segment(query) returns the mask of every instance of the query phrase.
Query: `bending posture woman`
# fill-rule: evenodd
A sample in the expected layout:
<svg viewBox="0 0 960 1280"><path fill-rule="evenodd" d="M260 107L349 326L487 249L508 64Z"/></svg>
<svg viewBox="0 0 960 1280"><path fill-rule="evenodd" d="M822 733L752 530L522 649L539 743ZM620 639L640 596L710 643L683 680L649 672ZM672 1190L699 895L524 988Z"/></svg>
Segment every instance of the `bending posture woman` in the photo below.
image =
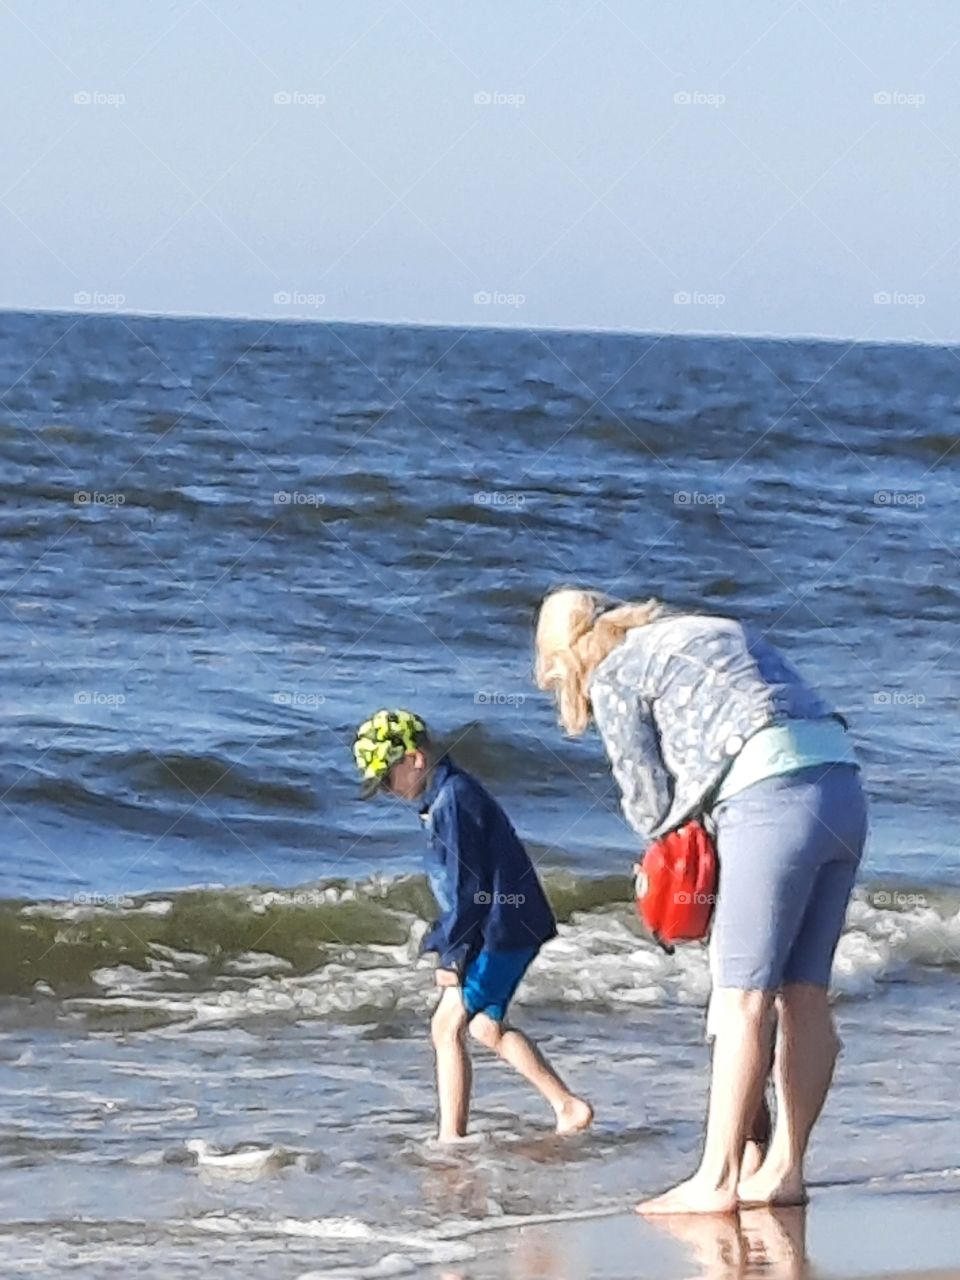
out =
<svg viewBox="0 0 960 1280"><path fill-rule="evenodd" d="M660 837L695 816L713 815L721 877L711 936L713 1071L705 1143L699 1168L690 1179L637 1208L644 1213L723 1212L745 1203L791 1205L805 1201L803 1163L808 1140L831 1083L838 1045L827 996L831 966L866 837L866 804L844 722L773 647L735 620L669 610L657 602L619 604L594 591L563 589L544 598L536 630L536 683L556 694L561 725L570 735L581 735L593 719L602 736L630 826L644 839ZM759 1169L741 1168L750 1126L761 1102L772 1046L776 1002L776 1114L773 1135Z"/></svg>

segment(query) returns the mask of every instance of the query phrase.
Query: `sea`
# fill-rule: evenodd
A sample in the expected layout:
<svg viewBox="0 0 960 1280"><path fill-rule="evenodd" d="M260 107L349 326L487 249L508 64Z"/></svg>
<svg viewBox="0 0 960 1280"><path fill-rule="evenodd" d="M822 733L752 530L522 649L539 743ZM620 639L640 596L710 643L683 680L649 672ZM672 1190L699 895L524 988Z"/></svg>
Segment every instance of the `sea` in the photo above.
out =
<svg viewBox="0 0 960 1280"><path fill-rule="evenodd" d="M620 1209L693 1168L707 1085L705 953L695 944L668 957L642 935L631 904L630 867L638 852L597 734L569 740L531 678L533 617L545 591L569 583L744 619L777 644L849 721L871 802L870 846L837 958L834 993L845 1053L810 1156L813 1190L958 1177L960 1062L960 719L957 714L960 601L960 348L803 340L7 312L0 314L0 794L0 1266L6 1275L380 1277L416 1272L461 1276L497 1257L509 1228ZM558 1139L538 1097L478 1049L473 1139L454 1149L437 1146L429 1019L435 988L417 945L432 915L416 812L398 800L358 801L352 728L380 705L409 705L501 801L533 854L561 924L519 991L513 1014L597 1111L592 1132Z"/></svg>

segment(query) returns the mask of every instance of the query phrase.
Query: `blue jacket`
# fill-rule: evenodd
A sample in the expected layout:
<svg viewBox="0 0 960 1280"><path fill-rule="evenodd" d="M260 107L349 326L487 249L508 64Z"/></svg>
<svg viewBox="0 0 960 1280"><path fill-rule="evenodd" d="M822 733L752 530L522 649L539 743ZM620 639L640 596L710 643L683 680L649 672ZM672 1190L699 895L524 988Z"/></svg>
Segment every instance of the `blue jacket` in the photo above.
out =
<svg viewBox="0 0 960 1280"><path fill-rule="evenodd" d="M421 944L421 952L438 952L440 966L462 972L481 949L500 951L535 948L556 935L556 922L528 853L500 805L475 778L444 756L436 762L421 798L420 816L429 835L430 849L426 862L427 875L441 914Z"/></svg>

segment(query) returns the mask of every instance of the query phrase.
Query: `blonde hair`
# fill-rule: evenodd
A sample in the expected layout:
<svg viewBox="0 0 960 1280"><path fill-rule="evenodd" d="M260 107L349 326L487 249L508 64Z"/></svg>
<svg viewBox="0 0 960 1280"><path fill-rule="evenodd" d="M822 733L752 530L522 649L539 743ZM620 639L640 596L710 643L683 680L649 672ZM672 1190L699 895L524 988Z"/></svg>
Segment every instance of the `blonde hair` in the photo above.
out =
<svg viewBox="0 0 960 1280"><path fill-rule="evenodd" d="M580 736L589 724L591 709L587 691L589 679L597 665L621 643L631 628L647 625L665 612L665 607L656 599L640 602L618 602L597 591L562 587L547 594L541 602L535 630L535 683L539 689L554 691L557 701L559 722L570 736Z"/></svg>

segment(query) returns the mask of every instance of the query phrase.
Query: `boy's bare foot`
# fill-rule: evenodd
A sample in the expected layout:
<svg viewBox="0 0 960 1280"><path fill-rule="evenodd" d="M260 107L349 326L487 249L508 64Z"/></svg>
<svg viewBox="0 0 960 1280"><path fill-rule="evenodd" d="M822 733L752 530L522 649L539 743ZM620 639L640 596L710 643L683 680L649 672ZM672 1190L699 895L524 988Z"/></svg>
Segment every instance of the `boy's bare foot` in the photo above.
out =
<svg viewBox="0 0 960 1280"><path fill-rule="evenodd" d="M702 1179L694 1177L658 1196L639 1203L636 1207L636 1212L643 1215L730 1213L735 1211L738 1203L736 1190L732 1188L719 1188Z"/></svg>
<svg viewBox="0 0 960 1280"><path fill-rule="evenodd" d="M586 1100L572 1096L569 1101L563 1104L557 1113L556 1133L563 1135L568 1135L581 1132L590 1127L594 1117L593 1108Z"/></svg>

